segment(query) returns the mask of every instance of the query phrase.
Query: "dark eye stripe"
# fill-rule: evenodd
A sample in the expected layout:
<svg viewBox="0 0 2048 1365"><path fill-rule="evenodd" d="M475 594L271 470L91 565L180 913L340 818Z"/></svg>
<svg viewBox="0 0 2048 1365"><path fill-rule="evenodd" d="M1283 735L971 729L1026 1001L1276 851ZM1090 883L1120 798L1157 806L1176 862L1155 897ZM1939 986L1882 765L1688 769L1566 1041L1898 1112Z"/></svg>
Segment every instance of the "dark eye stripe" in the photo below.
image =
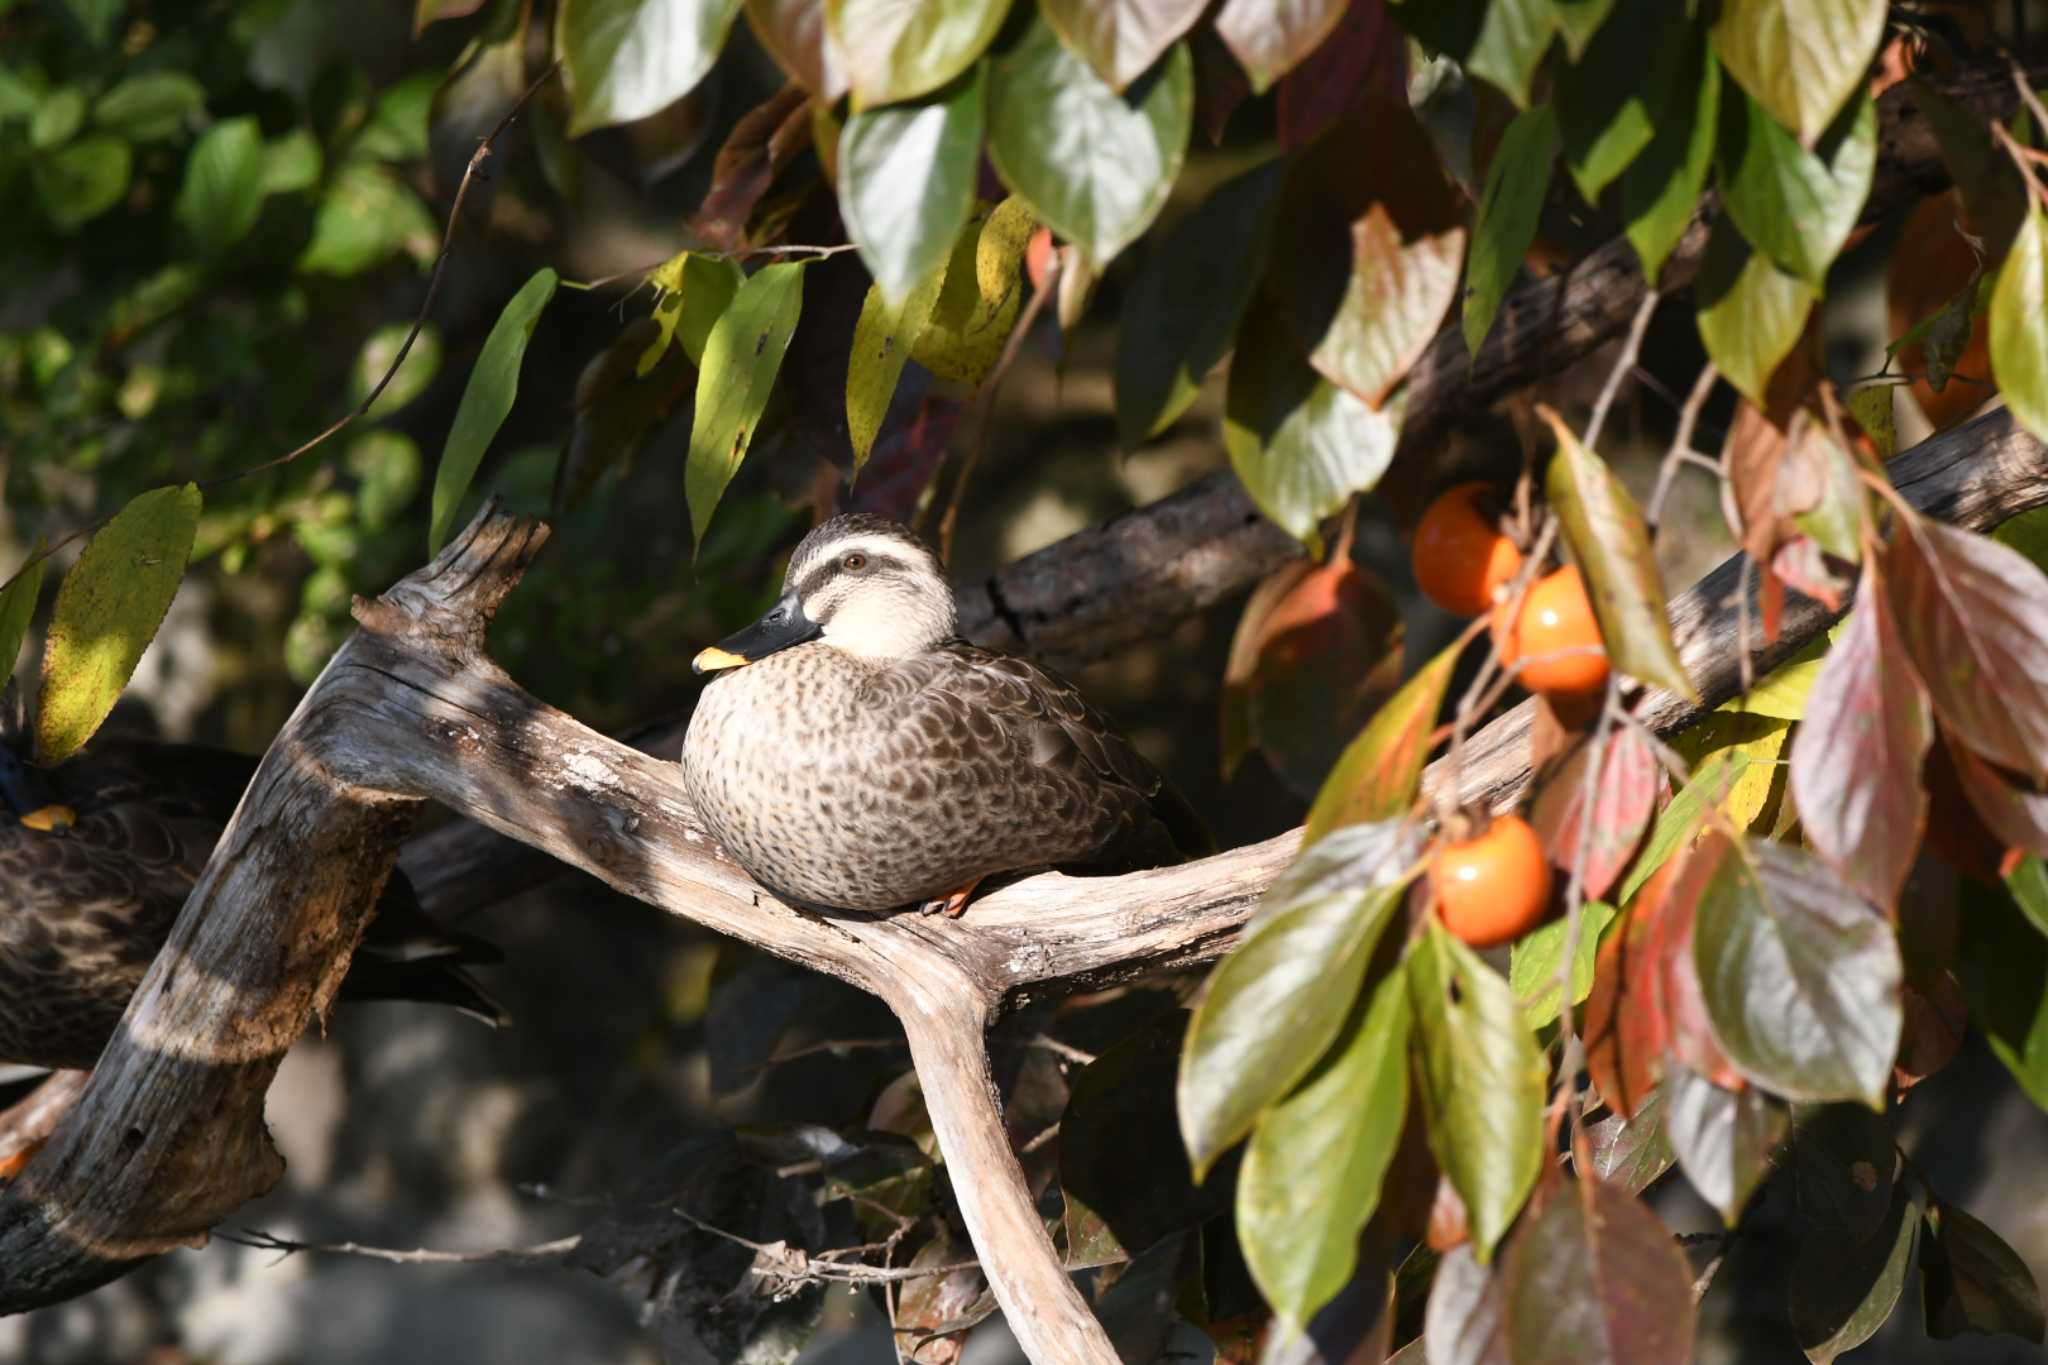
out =
<svg viewBox="0 0 2048 1365"><path fill-rule="evenodd" d="M844 556L836 556L805 573L796 583L799 600L807 600L813 597L832 579L845 573L842 564ZM865 577L894 572L907 572L910 566L904 561L889 555L867 550L860 550L867 559L867 566L860 574Z"/></svg>

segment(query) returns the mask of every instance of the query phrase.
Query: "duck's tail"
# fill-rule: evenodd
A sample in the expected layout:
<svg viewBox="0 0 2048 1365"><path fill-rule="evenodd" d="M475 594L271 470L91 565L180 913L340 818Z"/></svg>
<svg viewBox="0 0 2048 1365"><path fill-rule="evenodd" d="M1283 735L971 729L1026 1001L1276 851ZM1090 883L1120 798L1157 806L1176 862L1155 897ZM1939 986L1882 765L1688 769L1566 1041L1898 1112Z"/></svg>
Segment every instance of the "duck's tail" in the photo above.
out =
<svg viewBox="0 0 2048 1365"><path fill-rule="evenodd" d="M447 927L426 913L402 872L394 871L340 989L343 998L359 1000L409 1000L451 1007L495 1028L511 1023L509 1012L464 969L503 961L502 951L485 939Z"/></svg>

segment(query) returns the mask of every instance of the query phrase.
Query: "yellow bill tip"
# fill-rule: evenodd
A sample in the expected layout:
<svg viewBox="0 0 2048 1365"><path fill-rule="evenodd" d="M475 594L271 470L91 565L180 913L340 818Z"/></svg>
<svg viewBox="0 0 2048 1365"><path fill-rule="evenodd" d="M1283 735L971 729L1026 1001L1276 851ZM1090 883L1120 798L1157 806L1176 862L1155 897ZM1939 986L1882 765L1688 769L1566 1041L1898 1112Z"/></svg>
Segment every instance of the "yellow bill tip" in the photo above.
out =
<svg viewBox="0 0 2048 1365"><path fill-rule="evenodd" d="M77 823L76 811L66 805L52 804L21 816L19 821L21 825L38 831L51 832L61 828L69 828Z"/></svg>
<svg viewBox="0 0 2048 1365"><path fill-rule="evenodd" d="M708 647L695 656L692 666L693 672L701 674L744 666L750 661L744 657L719 647Z"/></svg>

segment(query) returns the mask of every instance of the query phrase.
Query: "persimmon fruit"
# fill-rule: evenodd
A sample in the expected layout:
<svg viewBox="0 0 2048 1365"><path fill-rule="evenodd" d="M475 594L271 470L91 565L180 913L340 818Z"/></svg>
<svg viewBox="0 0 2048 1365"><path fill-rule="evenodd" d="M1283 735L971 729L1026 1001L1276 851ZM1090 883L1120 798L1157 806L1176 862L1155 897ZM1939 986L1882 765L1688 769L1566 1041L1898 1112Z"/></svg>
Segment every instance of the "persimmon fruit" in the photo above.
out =
<svg viewBox="0 0 2048 1365"><path fill-rule="evenodd" d="M1529 691L1565 699L1587 696L1605 687L1610 669L1605 645L1581 574L1577 566L1564 566L1533 582L1512 614L1507 603L1496 605L1493 621L1494 638L1504 666L1519 667L1518 680Z"/></svg>
<svg viewBox="0 0 2048 1365"><path fill-rule="evenodd" d="M1434 860L1431 875L1435 909L1450 933L1474 948L1487 948L1514 941L1535 927L1543 918L1551 897L1551 868L1538 834L1526 820L1512 814L1497 817L1478 835L1442 844Z"/></svg>
<svg viewBox="0 0 2048 1365"><path fill-rule="evenodd" d="M1441 608L1460 616L1476 616L1493 606L1495 590L1510 581L1520 569L1523 557L1511 539L1502 533L1486 505L1490 486L1476 481L1453 486L1432 501L1415 527L1410 559L1419 589Z"/></svg>

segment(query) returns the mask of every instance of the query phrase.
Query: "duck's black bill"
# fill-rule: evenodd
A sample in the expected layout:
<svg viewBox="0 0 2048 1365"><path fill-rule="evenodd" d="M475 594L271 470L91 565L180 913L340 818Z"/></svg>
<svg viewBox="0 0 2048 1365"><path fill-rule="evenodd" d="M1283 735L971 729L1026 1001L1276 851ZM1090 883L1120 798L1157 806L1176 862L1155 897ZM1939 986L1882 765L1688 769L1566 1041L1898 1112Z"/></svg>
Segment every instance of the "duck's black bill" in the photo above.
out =
<svg viewBox="0 0 2048 1365"><path fill-rule="evenodd" d="M758 621L699 653L692 662L693 672L700 674L738 667L757 661L777 651L817 638L822 628L806 617L794 592L789 591Z"/></svg>

